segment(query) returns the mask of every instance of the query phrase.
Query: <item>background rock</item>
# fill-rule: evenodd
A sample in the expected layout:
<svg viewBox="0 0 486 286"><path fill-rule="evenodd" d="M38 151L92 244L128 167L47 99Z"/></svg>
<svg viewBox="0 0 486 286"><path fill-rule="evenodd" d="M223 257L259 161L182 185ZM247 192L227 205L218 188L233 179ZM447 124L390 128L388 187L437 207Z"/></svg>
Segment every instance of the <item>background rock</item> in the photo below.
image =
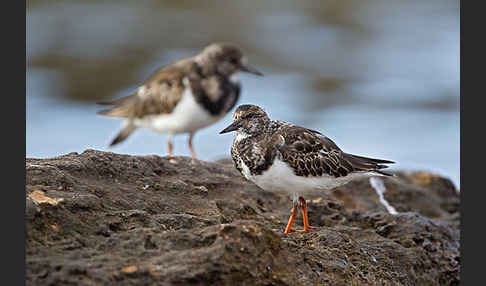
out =
<svg viewBox="0 0 486 286"><path fill-rule="evenodd" d="M453 184L445 178L423 172L397 171L397 179L385 179L385 199L400 213L391 216L379 201L378 196L367 180L359 180L327 192L321 191L307 195L310 223L318 229L309 233L283 234L291 206L289 195L263 191L240 176L229 161L206 162L178 156L176 165L168 162L167 157L149 156L134 156L87 150L81 154L73 153L50 159L26 159L26 277L28 285L300 285L459 285L460 262L459 195ZM301 225L300 215L295 223Z"/></svg>

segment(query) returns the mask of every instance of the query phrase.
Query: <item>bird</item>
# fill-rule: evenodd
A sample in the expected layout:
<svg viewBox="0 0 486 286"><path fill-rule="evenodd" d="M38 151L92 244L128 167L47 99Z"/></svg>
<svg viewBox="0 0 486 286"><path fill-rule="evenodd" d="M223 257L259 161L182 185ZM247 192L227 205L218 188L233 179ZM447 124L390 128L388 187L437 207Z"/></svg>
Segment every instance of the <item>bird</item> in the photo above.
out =
<svg viewBox="0 0 486 286"><path fill-rule="evenodd" d="M177 134L184 133L189 133L188 145L193 159L197 158L192 142L195 132L216 122L233 109L239 98L241 88L238 76L240 71L262 76L261 72L247 63L247 59L239 48L231 43L222 42L209 44L198 54L175 61L154 71L143 84L139 86L135 92L127 96L110 101L97 102L101 105L112 105L111 108L99 111L96 113L109 117L124 118L121 130L111 142L109 146L111 147L125 140L138 128L147 128L159 133L168 134L168 149L170 161L174 163L172 138Z"/></svg>
<svg viewBox="0 0 486 286"><path fill-rule="evenodd" d="M345 184L355 179L372 176L393 176L395 175L381 170L396 162L387 160L377 159L350 154L343 151L329 138L318 131L295 125L291 123L277 120L271 120L263 109L255 105L245 104L237 107L232 116L233 122L220 132L220 134L236 131L230 151L232 160L236 168L245 178L264 190L271 191L284 191L292 196L292 206L289 219L285 230L285 234L292 232L307 232L315 228L309 224L306 201L303 196L309 190L328 190ZM291 227L300 206L303 223L303 229L296 230Z"/></svg>

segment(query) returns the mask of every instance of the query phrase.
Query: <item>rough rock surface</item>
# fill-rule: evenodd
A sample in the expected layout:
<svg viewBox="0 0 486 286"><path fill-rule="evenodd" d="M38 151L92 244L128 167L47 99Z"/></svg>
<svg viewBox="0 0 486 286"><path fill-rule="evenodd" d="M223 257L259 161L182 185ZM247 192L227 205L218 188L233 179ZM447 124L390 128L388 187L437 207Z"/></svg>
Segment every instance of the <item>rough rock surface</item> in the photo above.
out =
<svg viewBox="0 0 486 286"><path fill-rule="evenodd" d="M387 190L383 196L399 212L396 216L387 212L368 180L356 181L328 192L322 191L307 195L311 225L318 227L314 232L283 234L291 206L289 195L263 191L240 176L228 160L216 162L193 161L186 157L177 157L177 163L170 163L166 157L150 156L132 156L89 150L81 154L73 153L50 159L26 159L26 285L458 285L460 281L460 230L459 193L448 179L422 172L397 172L397 179L384 179ZM295 226L301 228L300 215Z"/></svg>

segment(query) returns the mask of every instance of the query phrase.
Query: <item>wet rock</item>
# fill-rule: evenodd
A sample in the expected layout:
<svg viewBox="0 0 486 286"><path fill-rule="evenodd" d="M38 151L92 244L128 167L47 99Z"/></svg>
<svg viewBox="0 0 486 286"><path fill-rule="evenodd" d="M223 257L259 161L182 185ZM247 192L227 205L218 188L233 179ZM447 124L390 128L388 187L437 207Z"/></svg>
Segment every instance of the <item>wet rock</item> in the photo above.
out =
<svg viewBox="0 0 486 286"><path fill-rule="evenodd" d="M229 161L207 162L176 156L177 163L170 163L166 157L150 156L133 156L88 150L81 154L73 153L50 159L26 159L26 277L28 285L339 285L458 285L460 280L459 223L459 193L450 181L430 173L399 171L395 179L385 178L385 199L399 212L396 216L388 213L367 180L359 180L327 192L319 191L307 194L310 223L318 228L314 232L283 234L291 206L290 195L263 191L240 176ZM300 215L294 223L301 224Z"/></svg>

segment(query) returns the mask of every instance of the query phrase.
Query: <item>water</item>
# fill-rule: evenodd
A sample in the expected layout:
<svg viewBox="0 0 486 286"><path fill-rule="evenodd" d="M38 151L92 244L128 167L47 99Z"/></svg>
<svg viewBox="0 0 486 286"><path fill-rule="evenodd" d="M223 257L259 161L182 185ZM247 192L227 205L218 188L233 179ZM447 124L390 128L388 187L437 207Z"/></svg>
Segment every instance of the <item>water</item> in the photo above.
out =
<svg viewBox="0 0 486 286"><path fill-rule="evenodd" d="M264 77L241 74L243 89L239 104L250 103L262 106L272 118L288 121L323 132L347 152L397 161L393 169L409 169L430 171L449 177L459 188L459 1L340 1L304 2L296 6L289 2L242 3L210 1L208 6L189 2L175 5L170 2L140 1L137 5L129 1L29 1L27 12L27 91L26 156L38 158L52 157L71 152L81 152L89 148L127 154L167 154L166 136L140 129L124 142L110 150L106 147L119 130L121 121L95 114L104 107L93 104L96 100L119 97L129 94L156 68L181 57L194 54L208 43L215 41L231 41L241 46L252 64L265 73ZM194 145L200 159L213 160L228 156L232 135L217 133L230 123L231 118L229 114L220 121L196 134ZM189 155L186 134L175 137L175 154Z"/></svg>

